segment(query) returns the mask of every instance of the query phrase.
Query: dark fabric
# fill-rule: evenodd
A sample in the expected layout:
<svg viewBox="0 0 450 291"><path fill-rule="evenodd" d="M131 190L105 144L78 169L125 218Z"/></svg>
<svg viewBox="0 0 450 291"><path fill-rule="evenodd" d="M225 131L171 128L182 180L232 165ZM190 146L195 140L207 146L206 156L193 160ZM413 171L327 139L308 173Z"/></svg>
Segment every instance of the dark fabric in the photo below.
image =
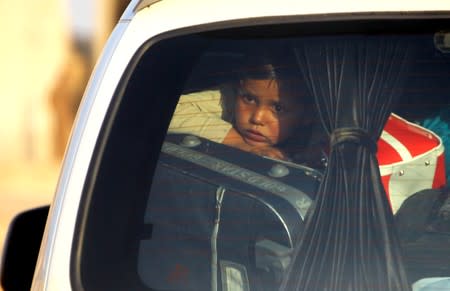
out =
<svg viewBox="0 0 450 291"><path fill-rule="evenodd" d="M434 277L450 277L450 266L448 262L450 255L450 221L449 217L450 195L449 188L443 189L426 189L418 192L412 195L405 200L395 215L395 220L401 242L403 247L405 268L408 275L408 279L411 284L420 279Z"/></svg>
<svg viewBox="0 0 450 291"><path fill-rule="evenodd" d="M393 100L399 94L398 89L402 87L401 78L408 62L411 51L409 40L393 36L385 37L362 35L360 36L326 37L313 37L304 39L297 46L296 51L298 62L316 102L322 123L329 135L341 128L351 128L355 131L364 132L369 136L358 141L352 138L335 143L331 148L325 177L318 191L314 208L309 218L299 246L295 250L294 259L281 289L286 290L409 290L400 252L400 244L393 226L394 222L388 199L380 181L378 164L374 151L366 140L377 140L391 111Z"/></svg>
<svg viewBox="0 0 450 291"><path fill-rule="evenodd" d="M339 144L344 143L354 143L358 145L363 146L370 150L372 153L376 153L377 147L376 141L372 139L368 133L364 130L360 128L338 128L334 130L330 136L330 146L331 148L335 147Z"/></svg>

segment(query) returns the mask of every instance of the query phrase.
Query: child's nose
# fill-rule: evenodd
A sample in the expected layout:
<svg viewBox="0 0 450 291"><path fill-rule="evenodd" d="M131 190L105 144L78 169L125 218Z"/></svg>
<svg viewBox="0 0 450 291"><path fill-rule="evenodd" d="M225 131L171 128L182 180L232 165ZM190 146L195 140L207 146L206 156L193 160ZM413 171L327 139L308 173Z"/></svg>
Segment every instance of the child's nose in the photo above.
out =
<svg viewBox="0 0 450 291"><path fill-rule="evenodd" d="M266 119L267 119L267 114L268 114L267 110L261 107L257 107L253 112L251 116L251 122L258 125L262 125L264 124Z"/></svg>

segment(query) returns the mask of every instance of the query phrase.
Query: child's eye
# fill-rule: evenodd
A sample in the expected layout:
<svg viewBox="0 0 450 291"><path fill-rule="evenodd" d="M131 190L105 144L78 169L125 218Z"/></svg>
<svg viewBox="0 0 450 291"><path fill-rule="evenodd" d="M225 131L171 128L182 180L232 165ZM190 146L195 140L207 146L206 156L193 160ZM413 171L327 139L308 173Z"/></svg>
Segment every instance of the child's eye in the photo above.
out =
<svg viewBox="0 0 450 291"><path fill-rule="evenodd" d="M244 101L244 102L249 103L253 103L255 102L255 98L253 96L246 94L244 94L243 93L242 98Z"/></svg>
<svg viewBox="0 0 450 291"><path fill-rule="evenodd" d="M285 111L285 109L283 105L281 104L274 104L273 107L276 113L281 113Z"/></svg>

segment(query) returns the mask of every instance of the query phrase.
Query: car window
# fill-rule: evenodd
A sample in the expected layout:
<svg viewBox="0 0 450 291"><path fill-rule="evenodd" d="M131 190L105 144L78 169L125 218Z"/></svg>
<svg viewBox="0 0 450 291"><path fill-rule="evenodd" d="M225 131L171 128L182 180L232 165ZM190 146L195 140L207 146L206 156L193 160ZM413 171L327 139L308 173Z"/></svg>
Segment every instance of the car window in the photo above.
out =
<svg viewBox="0 0 450 291"><path fill-rule="evenodd" d="M450 270L442 258L448 258L450 247L444 237L450 233L447 221L448 207L446 187L450 168L448 151L450 112L448 78L450 59L448 35L433 28L426 32L374 30L369 33L353 32L349 29L328 34L307 34L300 31L280 35L281 28L257 27L244 32L236 30L193 33L149 41L135 56L115 96L104 125L83 198L85 207L80 213L78 225L79 238L74 247L73 281L89 289L160 290L272 290L290 285L289 277L298 265L298 247L315 242L305 240L322 213L352 212L353 207L372 207L349 201L345 210L335 208L344 198L337 193L333 202L322 193L341 183L338 176L361 155L374 156L368 191L382 192L382 203L378 205L397 226L383 225L384 231L398 235L409 286L422 278L450 276ZM257 37L265 31L271 32L265 37ZM366 164L354 170L362 172ZM342 162L344 169L334 169ZM328 227L342 227L336 222Z"/></svg>

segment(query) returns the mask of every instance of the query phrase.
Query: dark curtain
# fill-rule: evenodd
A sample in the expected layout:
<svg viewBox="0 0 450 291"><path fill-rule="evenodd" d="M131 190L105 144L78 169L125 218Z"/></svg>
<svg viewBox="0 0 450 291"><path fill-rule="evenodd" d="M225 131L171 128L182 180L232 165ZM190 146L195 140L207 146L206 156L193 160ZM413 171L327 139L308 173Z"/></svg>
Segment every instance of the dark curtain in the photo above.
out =
<svg viewBox="0 0 450 291"><path fill-rule="evenodd" d="M355 36L306 38L296 45L295 51L299 65L317 105L321 121L330 137L330 150L328 164L324 179L318 191L314 207L308 217L305 231L301 235L299 246L295 250L293 260L281 290L396 290L410 290L402 263L400 245L394 228L393 216L388 199L381 183L376 155L376 143L391 111L391 107L403 84L403 77L412 53L411 41L405 38L390 36L361 35Z"/></svg>

